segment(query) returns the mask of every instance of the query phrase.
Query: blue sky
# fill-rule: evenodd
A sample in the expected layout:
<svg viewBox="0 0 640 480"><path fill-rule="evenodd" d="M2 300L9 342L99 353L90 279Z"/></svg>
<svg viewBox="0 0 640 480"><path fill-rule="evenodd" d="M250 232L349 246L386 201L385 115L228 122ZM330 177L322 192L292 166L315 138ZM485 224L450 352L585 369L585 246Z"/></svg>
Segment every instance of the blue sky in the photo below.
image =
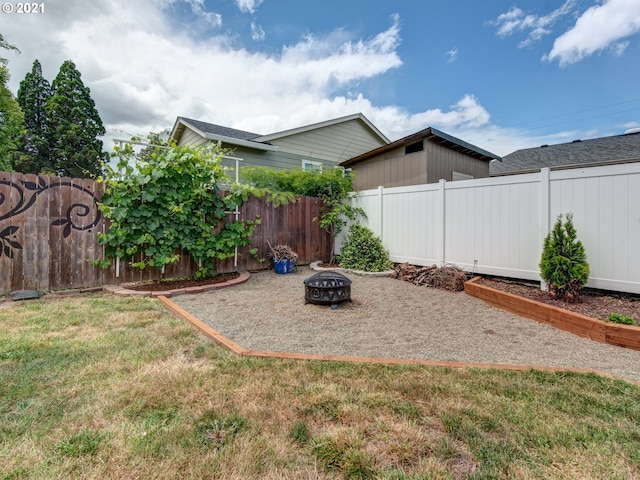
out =
<svg viewBox="0 0 640 480"><path fill-rule="evenodd" d="M93 0L44 0L44 13L30 14L0 13L0 33L22 51L18 56L6 51L12 76L10 86L14 94L36 57L42 63L45 76L52 81L64 59L73 59L90 89L108 132L104 148L111 149L110 139L170 128L178 115L266 134L362 111L383 133L393 140L431 126L502 156L517 149L616 134L640 127L640 0L560 0L534 1L460 0L455 2L362 0L310 2L283 0Z"/></svg>

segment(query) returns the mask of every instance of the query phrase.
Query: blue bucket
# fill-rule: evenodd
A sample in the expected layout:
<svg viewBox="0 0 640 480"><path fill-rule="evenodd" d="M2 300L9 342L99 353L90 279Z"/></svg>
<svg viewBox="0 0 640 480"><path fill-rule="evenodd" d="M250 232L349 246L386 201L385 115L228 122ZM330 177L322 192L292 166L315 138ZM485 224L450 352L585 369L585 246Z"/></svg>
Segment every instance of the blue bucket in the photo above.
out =
<svg viewBox="0 0 640 480"><path fill-rule="evenodd" d="M285 274L292 273L295 268L295 262L291 260L278 260L274 262L274 269L277 274Z"/></svg>

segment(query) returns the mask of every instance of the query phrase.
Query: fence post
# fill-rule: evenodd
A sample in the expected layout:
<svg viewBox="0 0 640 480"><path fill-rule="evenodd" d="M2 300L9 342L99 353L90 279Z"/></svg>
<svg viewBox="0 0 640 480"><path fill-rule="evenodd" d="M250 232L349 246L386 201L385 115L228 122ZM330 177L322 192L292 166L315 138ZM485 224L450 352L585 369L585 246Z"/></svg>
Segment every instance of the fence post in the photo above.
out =
<svg viewBox="0 0 640 480"><path fill-rule="evenodd" d="M440 254L441 264L444 266L446 263L446 207L445 203L446 181L445 179L439 179L439 201L440 205L439 212L440 218L438 222L436 223L440 225L441 232L440 245Z"/></svg>
<svg viewBox="0 0 640 480"><path fill-rule="evenodd" d="M542 168L540 172L540 225L539 229L540 233L540 241L539 245L543 245L545 239L550 231L550 205L551 201L550 194L550 168ZM540 276L540 286L541 290L548 291L548 286L544 280Z"/></svg>
<svg viewBox="0 0 640 480"><path fill-rule="evenodd" d="M378 200L379 216L378 220L379 220L380 229L379 236L382 242L384 239L383 235L384 229L383 223L384 217L383 213L384 193L384 186L378 186Z"/></svg>

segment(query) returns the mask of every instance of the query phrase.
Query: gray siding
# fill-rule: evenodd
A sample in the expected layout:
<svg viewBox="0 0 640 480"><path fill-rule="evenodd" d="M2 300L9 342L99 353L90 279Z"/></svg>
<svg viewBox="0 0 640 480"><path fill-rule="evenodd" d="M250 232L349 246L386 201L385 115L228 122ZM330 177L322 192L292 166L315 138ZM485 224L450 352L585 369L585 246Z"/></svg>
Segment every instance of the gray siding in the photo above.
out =
<svg viewBox="0 0 640 480"><path fill-rule="evenodd" d="M354 176L354 189L361 190L376 188L381 185L387 187L414 185L427 183L427 151L422 151L405 155L403 146L353 166Z"/></svg>
<svg viewBox="0 0 640 480"><path fill-rule="evenodd" d="M453 171L473 176L475 178L485 178L489 176L489 162L477 159L464 154L434 143L425 141L425 148L428 153L428 179L427 183L437 183L441 178L451 182Z"/></svg>
<svg viewBox="0 0 640 480"><path fill-rule="evenodd" d="M182 134L179 138L178 145L183 146L200 146L205 144L208 141L203 137L189 128L184 128Z"/></svg>
<svg viewBox="0 0 640 480"><path fill-rule="evenodd" d="M386 144L371 132L360 119L346 122L272 140L272 144L308 160L321 161L326 164L336 164Z"/></svg>

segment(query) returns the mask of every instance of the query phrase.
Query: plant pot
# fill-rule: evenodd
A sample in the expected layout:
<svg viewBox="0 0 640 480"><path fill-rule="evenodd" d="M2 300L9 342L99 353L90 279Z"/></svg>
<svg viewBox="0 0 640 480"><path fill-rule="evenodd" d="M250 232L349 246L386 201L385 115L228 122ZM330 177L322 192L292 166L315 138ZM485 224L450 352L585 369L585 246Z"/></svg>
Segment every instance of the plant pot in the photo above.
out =
<svg viewBox="0 0 640 480"><path fill-rule="evenodd" d="M277 274L285 274L292 273L295 269L295 261L291 260L274 260L274 269Z"/></svg>

